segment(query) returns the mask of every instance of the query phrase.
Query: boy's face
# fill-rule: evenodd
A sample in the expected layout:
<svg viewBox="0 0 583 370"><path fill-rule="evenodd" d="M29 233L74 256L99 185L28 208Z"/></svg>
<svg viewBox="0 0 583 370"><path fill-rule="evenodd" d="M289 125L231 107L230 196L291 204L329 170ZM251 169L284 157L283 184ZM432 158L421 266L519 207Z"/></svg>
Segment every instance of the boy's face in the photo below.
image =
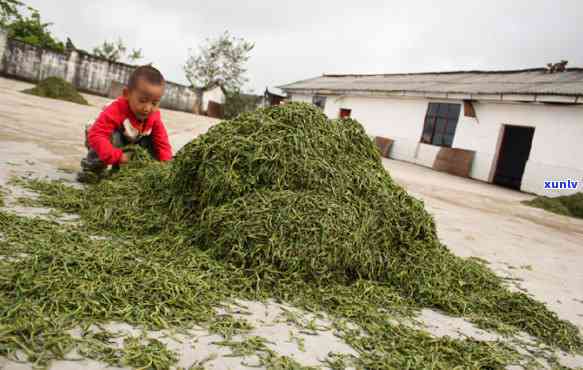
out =
<svg viewBox="0 0 583 370"><path fill-rule="evenodd" d="M126 87L123 92L123 96L128 100L130 108L138 120L143 121L147 120L148 116L158 110L160 101L164 93L164 84L152 84L143 78L139 78L136 83L135 87L131 89Z"/></svg>

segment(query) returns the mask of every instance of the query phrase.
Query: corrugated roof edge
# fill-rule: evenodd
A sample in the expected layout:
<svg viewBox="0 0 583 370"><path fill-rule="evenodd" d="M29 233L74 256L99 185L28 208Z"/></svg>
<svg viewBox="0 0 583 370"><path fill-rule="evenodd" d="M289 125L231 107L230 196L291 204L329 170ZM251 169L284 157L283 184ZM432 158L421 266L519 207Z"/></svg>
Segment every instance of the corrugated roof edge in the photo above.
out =
<svg viewBox="0 0 583 370"><path fill-rule="evenodd" d="M543 73L548 70L544 68L531 68L529 69L505 70L493 70L489 71L479 70L457 71L432 72L410 73L380 74L326 74L282 85L277 87L285 91L314 91L323 90L340 92L349 90L336 88L318 89L293 86L322 78L344 78L373 77L413 76L468 74L481 74L486 75L503 74L513 74L535 72ZM544 91L536 92L517 90L482 93L470 92L461 90L457 91L448 91L444 94L468 94L478 96L482 94L490 94L499 95L503 94L514 95L531 95L535 96L540 95L575 97L578 103L583 104L583 93L569 93L550 91ZM409 91L407 92L430 94L436 93L443 94L443 91L437 91L417 89L408 90L396 89L365 89L357 90L362 93L391 93ZM583 68L575 67L569 68L564 72L583 72Z"/></svg>
<svg viewBox="0 0 583 370"><path fill-rule="evenodd" d="M454 90L445 92L426 90L415 89L407 90L398 90L376 89L361 89L357 92L364 93L394 93L407 92L423 94L439 94L439 96L455 95L458 94L460 95L465 94L477 98L481 95L528 95L537 96L541 95L556 96L560 96L579 97L583 96L582 94L564 93L558 93L550 91L548 92L540 92L534 93L526 91L521 91L519 90L511 92L504 92L500 91L484 93L471 93L461 90ZM312 92L323 91L332 91L345 94L350 91L343 89L323 89L301 88L284 88L287 90L308 91Z"/></svg>
<svg viewBox="0 0 583 370"><path fill-rule="evenodd" d="M470 73L479 74L509 74L529 72L545 72L546 68L532 68L528 69L504 70L494 70L490 71L482 70L467 70L453 71L431 72L405 73L381 74L322 74L322 75L305 79L296 81L282 85L276 86L277 88L284 89L288 86L309 81L318 79L324 77L340 78L343 77L364 77L397 76L407 76L430 75L437 75L460 74ZM567 68L565 72L583 72L583 68L577 67Z"/></svg>
<svg viewBox="0 0 583 370"><path fill-rule="evenodd" d="M400 76L436 75L461 74L471 73L474 74L509 74L529 72L544 72L548 70L545 68L532 68L528 69L504 70L467 70L453 71L431 72L403 73L381 74L324 74L321 76L291 83L286 85L294 84L299 82L303 82L322 77L377 77ZM564 72L583 72L583 68L577 67L567 68Z"/></svg>
<svg viewBox="0 0 583 370"><path fill-rule="evenodd" d="M309 81L318 79L327 75L324 74L323 75L309 78L292 82L284 85L274 86L280 89L284 89L288 86L292 85Z"/></svg>

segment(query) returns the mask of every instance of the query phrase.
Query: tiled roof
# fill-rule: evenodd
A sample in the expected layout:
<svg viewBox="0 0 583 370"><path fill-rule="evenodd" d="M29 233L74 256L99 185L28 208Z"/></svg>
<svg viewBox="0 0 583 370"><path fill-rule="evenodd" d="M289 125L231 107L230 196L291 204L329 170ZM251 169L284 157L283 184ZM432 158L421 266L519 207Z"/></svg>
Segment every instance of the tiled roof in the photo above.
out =
<svg viewBox="0 0 583 370"><path fill-rule="evenodd" d="M289 92L307 91L315 93L337 93L341 94L360 93L384 93L408 95L410 93L421 95L444 94L463 94L472 96L483 94L544 95L565 96L572 97L574 101L583 102L583 68L570 68L563 72L549 73L544 68L536 69L505 71L471 71L428 73L365 75L326 75L281 86L284 91Z"/></svg>

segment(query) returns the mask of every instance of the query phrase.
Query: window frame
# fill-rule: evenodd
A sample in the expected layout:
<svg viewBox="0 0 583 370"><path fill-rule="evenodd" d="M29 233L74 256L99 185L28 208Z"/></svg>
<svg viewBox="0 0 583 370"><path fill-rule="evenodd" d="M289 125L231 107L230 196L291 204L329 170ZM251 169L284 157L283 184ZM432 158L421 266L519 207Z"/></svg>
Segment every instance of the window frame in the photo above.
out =
<svg viewBox="0 0 583 370"><path fill-rule="evenodd" d="M443 147L452 147L453 145L461 111L461 104L457 103L435 102L429 102L427 108L420 140L420 142L425 144ZM443 142L445 137L451 137L451 144L447 144ZM457 115L450 114L451 106L456 106L455 110ZM442 143L436 143L436 136L442 139ZM445 123L440 124L440 129L438 132L438 121L440 120ZM447 106L446 113L442 113L443 106ZM452 131L450 127L453 121L453 133L448 133L448 131ZM431 131L428 139L426 138L429 129ZM434 104L436 109L432 109ZM432 127L427 127L429 123Z"/></svg>
<svg viewBox="0 0 583 370"><path fill-rule="evenodd" d="M322 110L323 112L325 109L327 98L325 95L320 95L316 94L312 96L312 104L316 106Z"/></svg>

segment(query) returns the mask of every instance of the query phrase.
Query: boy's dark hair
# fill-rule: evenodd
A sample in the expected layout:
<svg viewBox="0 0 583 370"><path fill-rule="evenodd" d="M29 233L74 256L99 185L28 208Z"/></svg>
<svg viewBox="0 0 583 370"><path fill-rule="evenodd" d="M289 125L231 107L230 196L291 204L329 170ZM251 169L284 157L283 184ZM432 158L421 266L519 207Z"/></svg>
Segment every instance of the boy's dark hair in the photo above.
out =
<svg viewBox="0 0 583 370"><path fill-rule="evenodd" d="M132 73L129 78L128 84L128 88L131 89L135 88L137 82L141 77L150 83L158 85L161 85L165 83L164 77L159 70L155 68L150 65L144 65L136 68Z"/></svg>

